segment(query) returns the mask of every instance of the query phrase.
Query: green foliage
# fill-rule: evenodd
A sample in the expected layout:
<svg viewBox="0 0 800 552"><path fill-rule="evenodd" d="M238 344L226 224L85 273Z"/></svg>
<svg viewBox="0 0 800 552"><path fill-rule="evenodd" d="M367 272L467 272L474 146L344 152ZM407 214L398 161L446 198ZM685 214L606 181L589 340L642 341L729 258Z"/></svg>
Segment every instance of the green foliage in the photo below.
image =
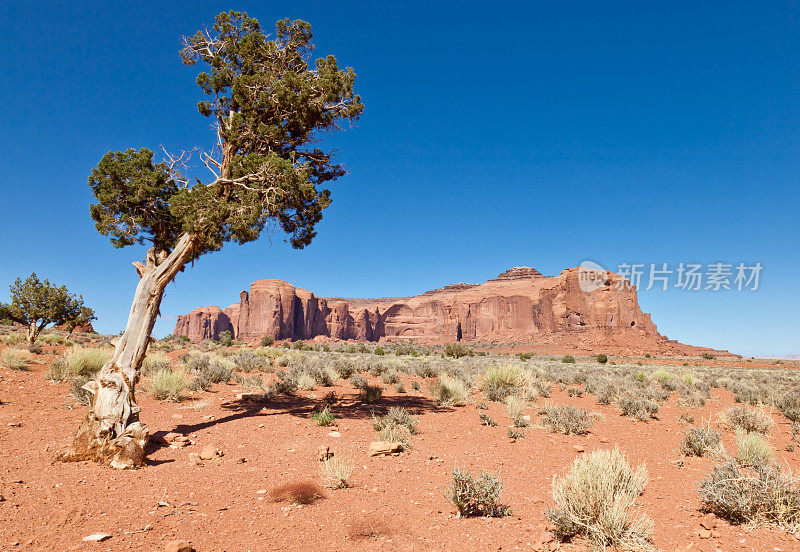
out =
<svg viewBox="0 0 800 552"><path fill-rule="evenodd" d="M77 297L68 291L65 285L56 286L47 280L41 281L36 274L32 273L25 281L18 277L10 287L11 303L0 303L0 318L6 318L30 328L34 328L29 341L34 342L37 335L42 329L51 324L65 324L91 316L94 320L94 314L92 310L84 306L82 296Z"/></svg>
<svg viewBox="0 0 800 552"><path fill-rule="evenodd" d="M448 357L456 358L460 358L466 356L473 356L474 352L473 350L460 343L446 344L444 350L444 355Z"/></svg>
<svg viewBox="0 0 800 552"><path fill-rule="evenodd" d="M154 397L159 400L179 401L182 397L181 393L185 387L187 382L186 374L181 371L177 371L170 368L162 368L152 377L151 386L151 392Z"/></svg>
<svg viewBox="0 0 800 552"><path fill-rule="evenodd" d="M30 353L18 349L6 348L0 354L0 365L8 369L20 371L21 370L26 370L31 361Z"/></svg>
<svg viewBox="0 0 800 552"><path fill-rule="evenodd" d="M452 503L456 506L459 517L479 516L490 517L503 517L511 514L511 510L507 505L500 503L499 498L503 485L499 478L489 473L481 473L477 478L468 472L456 467L452 473L452 481L446 495Z"/></svg>
<svg viewBox="0 0 800 552"><path fill-rule="evenodd" d="M401 407L391 407L389 411L386 415L374 418L373 423L373 427L375 431L382 432L386 429L393 426L403 427L410 434L416 434L418 421L406 410Z"/></svg>
<svg viewBox="0 0 800 552"><path fill-rule="evenodd" d="M469 395L469 391L465 383L461 380L442 373L430 386L431 393L436 399L438 404L445 406L460 406L466 404Z"/></svg>
<svg viewBox="0 0 800 552"><path fill-rule="evenodd" d="M333 55L311 61L313 47L310 25L303 21L278 20L272 40L262 31L258 21L240 12L219 13L212 29L185 38L181 58L186 65L204 64L208 69L197 76L197 83L208 99L198 102L199 113L212 119L221 145L210 152L201 152L200 159L214 175L208 184L183 174L189 153L156 163L151 150L145 148L106 153L88 180L97 202L91 206L91 215L99 232L110 237L115 248L150 241L156 254L170 251L184 233L191 236L191 258L220 249L228 240L243 244L257 239L269 220L286 232L293 247L302 248L312 241L323 211L330 203L330 192L320 186L345 174L343 166L335 162L333 152L320 149L317 144L322 135L338 130L342 121L356 122L364 108L359 96L354 93L355 72L350 68L340 70Z"/></svg>
<svg viewBox="0 0 800 552"><path fill-rule="evenodd" d="M264 335L261 339L259 344L263 347L269 347L273 345L275 341L274 338Z"/></svg>
<svg viewBox="0 0 800 552"><path fill-rule="evenodd" d="M608 358L606 354L598 354L596 359L599 364L605 364L608 362Z"/></svg>
<svg viewBox="0 0 800 552"><path fill-rule="evenodd" d="M384 349L382 347L378 346L373 350L373 354L377 355L382 356L386 354Z"/></svg>
<svg viewBox="0 0 800 552"><path fill-rule="evenodd" d="M711 360L715 359L715 356L712 354L707 352L703 352L701 356L702 358L707 360Z"/></svg>
<svg viewBox="0 0 800 552"><path fill-rule="evenodd" d="M567 364L574 364L575 362L575 358L571 355L566 355L562 357L561 362Z"/></svg>
<svg viewBox="0 0 800 552"><path fill-rule="evenodd" d="M231 346L232 344L232 335L230 331L228 330L224 330L226 331L221 332L219 336L219 341L221 345L226 346Z"/></svg>
<svg viewBox="0 0 800 552"><path fill-rule="evenodd" d="M311 414L311 419L319 426L326 427L331 425L334 423L335 419L334 415L332 414L330 406L326 404L323 408Z"/></svg>

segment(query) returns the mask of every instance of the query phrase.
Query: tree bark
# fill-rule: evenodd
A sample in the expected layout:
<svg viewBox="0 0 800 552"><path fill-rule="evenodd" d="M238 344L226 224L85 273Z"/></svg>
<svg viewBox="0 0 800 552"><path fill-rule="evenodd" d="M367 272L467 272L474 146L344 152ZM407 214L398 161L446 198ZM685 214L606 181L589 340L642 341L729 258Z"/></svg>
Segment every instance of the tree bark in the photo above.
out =
<svg viewBox="0 0 800 552"><path fill-rule="evenodd" d="M105 364L94 380L82 387L92 394L92 403L68 450L61 454L57 459L64 461L92 460L108 464L114 468L131 468L141 466L144 461L144 449L148 439L148 427L139 420L140 409L135 400L135 386L139 378L139 371L145 357L152 330L159 312L159 308L165 287L192 257L195 240L190 234L183 234L170 254L151 249L145 264L137 262L133 263L140 275L125 331L115 342L115 351L109 362Z"/></svg>

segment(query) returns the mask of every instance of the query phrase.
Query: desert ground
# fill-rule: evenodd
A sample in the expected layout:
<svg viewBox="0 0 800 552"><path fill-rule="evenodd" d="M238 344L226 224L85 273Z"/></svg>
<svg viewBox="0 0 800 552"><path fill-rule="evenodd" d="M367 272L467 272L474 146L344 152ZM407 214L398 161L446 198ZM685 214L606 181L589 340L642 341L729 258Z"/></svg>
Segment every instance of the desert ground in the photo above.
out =
<svg viewBox="0 0 800 552"><path fill-rule="evenodd" d="M28 352L17 328L3 327L0 352L0 550L157 551L187 540L196 551L333 550L591 550L594 544L582 536L560 541L546 512L554 506L553 480L564 475L576 459L598 450L620 449L632 467L646 464L648 484L635 502L639 513L653 520L652 546L659 551L800 551L800 540L787 525L733 523L704 511L699 486L725 458L740 455L731 408L759 423L772 459L785 474L800 469L797 402L798 362L719 357L610 356L604 365L593 354L569 358L522 345L467 344L454 349L405 343L251 344L188 343L176 339L153 342L136 392L142 419L151 429L145 467L121 472L92 462L60 463L55 456L67 447L86 410L80 387L110 352L109 336L49 332L41 341L40 351ZM448 494L454 468L497 476L503 485L499 499L511 512L503 517L460 517ZM374 426L393 407L403 408L415 422L412 431L394 426L390 441L402 445L402 452L370 455L371 442L387 442ZM721 445L700 458L685 453L685 436L691 427L713 429L721 434ZM560 432L558 413L565 404L585 410L574 435ZM321 471L333 459L352 469L345 488L335 488ZM313 490L309 503L297 498L298 490ZM83 539L97 533L105 536L97 542Z"/></svg>

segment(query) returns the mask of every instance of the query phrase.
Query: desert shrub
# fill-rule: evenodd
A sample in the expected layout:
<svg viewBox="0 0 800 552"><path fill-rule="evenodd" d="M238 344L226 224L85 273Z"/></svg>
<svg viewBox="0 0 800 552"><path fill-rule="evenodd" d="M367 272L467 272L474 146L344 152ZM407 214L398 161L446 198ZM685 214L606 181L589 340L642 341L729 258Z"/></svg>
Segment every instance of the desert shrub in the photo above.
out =
<svg viewBox="0 0 800 552"><path fill-rule="evenodd" d="M381 381L385 384L389 385L398 383L400 380L399 375L396 370L391 370L382 374Z"/></svg>
<svg viewBox="0 0 800 552"><path fill-rule="evenodd" d="M373 418L373 427L376 431L381 432L389 427L396 426L404 427L410 434L416 434L418 421L405 409L401 407L391 407L387 415Z"/></svg>
<svg viewBox="0 0 800 552"><path fill-rule="evenodd" d="M346 359L336 359L333 364L333 369L337 372L340 379L348 379L352 377L356 372L356 365L350 361Z"/></svg>
<svg viewBox="0 0 800 552"><path fill-rule="evenodd" d="M657 402L639 395L629 393L619 398L618 403L623 415L633 417L641 421L648 421L656 417L660 407Z"/></svg>
<svg viewBox="0 0 800 552"><path fill-rule="evenodd" d="M370 385L368 384L360 389L359 398L361 401L367 404L374 404L380 401L382 397L383 391L382 387L375 385Z"/></svg>
<svg viewBox="0 0 800 552"><path fill-rule="evenodd" d="M509 438L515 441L518 440L525 439L527 436L523 428L512 427L508 429L507 434Z"/></svg>
<svg viewBox="0 0 800 552"><path fill-rule="evenodd" d="M547 516L555 525L556 536L561 540L568 540L577 535L584 535L597 547L603 549L609 545L628 550L654 550L650 540L653 524L650 519L636 512L635 501L643 492L648 480L647 471L643 464L634 469L630 467L624 454L616 448L612 451L600 450L578 457L573 463L568 474L553 479L553 491L554 507L547 511Z"/></svg>
<svg viewBox="0 0 800 552"><path fill-rule="evenodd" d="M352 520L349 525L348 536L351 540L358 541L368 539L375 539L393 534L394 530L391 524L381 517L373 514L366 514L361 517Z"/></svg>
<svg viewBox="0 0 800 552"><path fill-rule="evenodd" d="M734 406L722 414L722 421L727 425L733 429L740 428L747 432L756 432L764 434L768 434L774 423L771 418L764 412L751 410L742 406Z"/></svg>
<svg viewBox="0 0 800 552"><path fill-rule="evenodd" d="M709 478L701 484L700 494L703 511L712 513L734 524L746 523L757 526L773 524L789 529L795 529L800 523L800 491L797 480L790 474L782 474L778 466L774 464L760 464L749 467L741 465L735 459L730 459L715 468Z"/></svg>
<svg viewBox="0 0 800 552"><path fill-rule="evenodd" d="M587 410L570 405L546 405L540 409L540 422L552 432L562 433L566 435L574 434L578 435L587 433L594 422L600 415L596 413L589 413Z"/></svg>
<svg viewBox="0 0 800 552"><path fill-rule="evenodd" d="M422 388L420 382L416 381L412 381L411 384L412 390L416 391L418 392L422 390Z"/></svg>
<svg viewBox="0 0 800 552"><path fill-rule="evenodd" d="M436 399L438 404L445 406L460 406L466 404L469 394L466 384L461 380L442 373L430 386L431 393Z"/></svg>
<svg viewBox="0 0 800 552"><path fill-rule="evenodd" d="M141 376L148 376L157 372L162 369L172 367L172 363L166 355L162 353L152 353L146 355L145 359L142 365L141 372Z"/></svg>
<svg viewBox="0 0 800 552"><path fill-rule="evenodd" d="M619 390L617 386L613 381L604 378L602 379L587 382L586 391L595 395L598 403L604 405L612 404L619 394Z"/></svg>
<svg viewBox="0 0 800 552"><path fill-rule="evenodd" d="M526 404L526 400L518 395L508 395L504 401L510 418L511 418L515 427L525 427L529 424L522 418Z"/></svg>
<svg viewBox="0 0 800 552"><path fill-rule="evenodd" d="M91 404L92 394L83 388L83 387L91 378L79 375L72 379L70 386L71 393L79 403L87 406Z"/></svg>
<svg viewBox="0 0 800 552"><path fill-rule="evenodd" d="M322 489L318 484L311 482L297 481L299 482L290 482L279 486L273 489L269 494L270 498L276 502L288 502L305 505L310 504L325 496Z"/></svg>
<svg viewBox="0 0 800 552"><path fill-rule="evenodd" d="M387 353L386 352L382 347L378 346L372 351L374 355L383 356Z"/></svg>
<svg viewBox="0 0 800 552"><path fill-rule="evenodd" d="M228 330L224 330L226 331L221 332L219 336L219 343L223 346L228 347L232 345L232 333Z"/></svg>
<svg viewBox="0 0 800 552"><path fill-rule="evenodd" d="M246 372L261 371L267 367L269 363L268 359L263 356L256 353L251 350L245 350L232 357L236 369Z"/></svg>
<svg viewBox="0 0 800 552"><path fill-rule="evenodd" d="M436 377L439 373L438 368L428 362L422 362L414 366L415 372L417 376L424 378L431 378Z"/></svg>
<svg viewBox="0 0 800 552"><path fill-rule="evenodd" d="M348 488L350 485L348 481L353 472L353 468L351 464L338 456L333 455L320 461L320 468L321 476L327 488L336 489Z"/></svg>
<svg viewBox="0 0 800 552"><path fill-rule="evenodd" d="M350 384L357 389L362 389L368 385L368 380L364 376L359 374L354 376L350 378Z"/></svg>
<svg viewBox="0 0 800 552"><path fill-rule="evenodd" d="M575 362L575 358L571 355L566 355L562 357L561 362L565 364L574 364Z"/></svg>
<svg viewBox="0 0 800 552"><path fill-rule="evenodd" d="M606 354L598 354L596 358L597 362L600 364L605 364L608 362L608 358Z"/></svg>
<svg viewBox="0 0 800 552"><path fill-rule="evenodd" d="M296 376L297 385L299 389L304 390L310 390L314 389L317 383L315 377L311 374L307 372L298 372Z"/></svg>
<svg viewBox="0 0 800 552"><path fill-rule="evenodd" d="M403 383L402 382L398 382L395 386L395 391L398 393L406 393L406 389Z"/></svg>
<svg viewBox="0 0 800 552"><path fill-rule="evenodd" d="M474 351L468 347L460 343L453 343L445 345L444 350L444 355L447 357L457 358L456 359L467 356L474 356Z"/></svg>
<svg viewBox="0 0 800 552"><path fill-rule="evenodd" d="M496 422L487 414L483 412L481 412L479 417L483 425L491 427L495 427L497 426L497 422Z"/></svg>
<svg viewBox="0 0 800 552"><path fill-rule="evenodd" d="M171 368L162 368L152 376L151 383L151 392L154 397L159 400L179 401L181 398L181 394L186 385L187 381L186 374L182 371L174 370Z"/></svg>
<svg viewBox="0 0 800 552"><path fill-rule="evenodd" d="M532 353L518 353L516 356L522 361L526 361L531 359L535 355Z"/></svg>
<svg viewBox="0 0 800 552"><path fill-rule="evenodd" d="M711 360L715 359L715 356L713 354L706 352L701 354L702 359Z"/></svg>
<svg viewBox="0 0 800 552"><path fill-rule="evenodd" d="M737 459L742 465L749 466L754 466L767 463L772 458L772 449L764 437L758 433L752 432L748 432L740 428L736 428Z"/></svg>
<svg viewBox="0 0 800 552"><path fill-rule="evenodd" d="M260 342L260 346L265 347L270 347L275 344L275 340L273 337L265 335L261 338Z"/></svg>
<svg viewBox="0 0 800 552"><path fill-rule="evenodd" d="M101 348L76 346L69 349L62 355L61 360L65 365L68 373L72 376L80 375L90 377L95 375L112 356L114 350L107 348Z"/></svg>
<svg viewBox="0 0 800 552"><path fill-rule="evenodd" d="M576 387L571 387L566 390L568 396L571 397L580 397L583 395L583 391L580 388Z"/></svg>
<svg viewBox="0 0 800 552"><path fill-rule="evenodd" d="M310 417L318 426L326 427L331 425L335 422L335 418L331 410L330 406L326 404L323 408L317 411L312 413Z"/></svg>
<svg viewBox="0 0 800 552"><path fill-rule="evenodd" d="M412 356L419 356L416 350L413 346L409 345L398 345L395 349L396 356L401 356L405 355Z"/></svg>
<svg viewBox="0 0 800 552"><path fill-rule="evenodd" d="M280 370L276 374L277 378L269 387L270 394L277 395L293 395L298 389L297 375Z"/></svg>
<svg viewBox="0 0 800 552"><path fill-rule="evenodd" d="M481 473L477 478L468 472L455 467L452 473L452 481L446 495L457 509L459 517L481 516L488 517L501 517L510 515L511 509L506 505L501 503L499 499L503 485L499 478L489 473Z"/></svg>
<svg viewBox="0 0 800 552"><path fill-rule="evenodd" d="M481 388L489 400L496 401L504 401L509 395L522 393L527 391L531 386L532 382L532 374L527 370L519 365L511 364L507 364L500 366L492 366L487 369L483 375L481 383Z"/></svg>
<svg viewBox="0 0 800 552"><path fill-rule="evenodd" d="M258 376L252 376L236 373L234 376L234 381L238 384L243 386L246 388L258 388L266 391L262 378ZM203 390L197 378L193 378L187 385L188 388L195 391Z"/></svg>
<svg viewBox="0 0 800 552"><path fill-rule="evenodd" d="M691 427L685 432L681 449L686 456L692 456L703 457L710 453L719 453L723 451L720 439L720 433L707 424L700 427Z"/></svg>

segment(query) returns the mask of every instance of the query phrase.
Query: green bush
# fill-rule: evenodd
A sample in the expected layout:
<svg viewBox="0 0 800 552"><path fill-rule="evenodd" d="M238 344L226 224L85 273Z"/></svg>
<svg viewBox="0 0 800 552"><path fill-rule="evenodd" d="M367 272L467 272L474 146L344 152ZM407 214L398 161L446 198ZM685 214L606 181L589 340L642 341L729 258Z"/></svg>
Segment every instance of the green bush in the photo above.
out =
<svg viewBox="0 0 800 552"><path fill-rule="evenodd" d="M373 350L373 354L380 356L384 356L386 353L384 349L382 347L378 346Z"/></svg>
<svg viewBox="0 0 800 552"><path fill-rule="evenodd" d="M532 385L533 378L531 373L527 370L518 365L512 364L507 364L499 366L490 366L484 373L481 382L481 387L487 398L492 401L504 401L509 395L526 394Z"/></svg>
<svg viewBox="0 0 800 552"><path fill-rule="evenodd" d="M368 384L361 388L360 387L359 399L363 402L367 404L376 404L382 398L383 390L380 386Z"/></svg>
<svg viewBox="0 0 800 552"><path fill-rule="evenodd" d="M571 355L566 355L562 357L561 362L567 364L574 364L575 362L575 358Z"/></svg>
<svg viewBox="0 0 800 552"><path fill-rule="evenodd" d="M507 505L500 503L499 498L503 485L499 478L489 473L482 473L476 478L471 474L456 467L452 473L452 481L446 495L452 503L456 506L459 517L481 516L490 517L503 517L511 514L511 510Z"/></svg>
<svg viewBox="0 0 800 552"><path fill-rule="evenodd" d="M311 419L319 426L326 427L331 425L334 423L335 419L334 415L332 414L330 406L326 404L323 408L311 414Z"/></svg>
<svg viewBox="0 0 800 552"><path fill-rule="evenodd" d="M471 349L460 343L453 343L445 345L444 350L444 355L447 357L457 358L456 359L467 356L474 356L474 351Z"/></svg>
<svg viewBox="0 0 800 552"><path fill-rule="evenodd" d="M626 394L619 398L618 403L623 415L633 417L641 421L648 421L656 417L660 407L656 401L634 394Z"/></svg>
<svg viewBox="0 0 800 552"><path fill-rule="evenodd" d="M113 349L107 348L102 348L75 346L69 349L57 360L51 366L49 372L49 377L54 381L63 381L76 376L83 376L90 378L97 374L100 370L111 358L113 354Z"/></svg>
<svg viewBox="0 0 800 552"><path fill-rule="evenodd" d="M723 450L720 438L720 433L707 424L700 427L691 427L685 432L681 450L687 456L692 456L703 457L710 453L721 453Z"/></svg>
<svg viewBox="0 0 800 552"><path fill-rule="evenodd" d="M409 434L416 434L418 421L405 409L401 407L391 407L389 411L386 415L373 418L373 427L376 431L381 432L390 427L397 426L405 428Z"/></svg>
<svg viewBox="0 0 800 552"><path fill-rule="evenodd" d="M182 392L186 385L187 381L186 375L183 371L179 371L168 368L162 368L153 375L151 382L151 392L154 397L159 400L179 401L182 397Z"/></svg>
<svg viewBox="0 0 800 552"><path fill-rule="evenodd" d="M772 457L772 448L763 436L758 433L752 432L748 432L740 428L736 428L737 459L740 464L747 466L754 466L768 463Z"/></svg>
<svg viewBox="0 0 800 552"><path fill-rule="evenodd" d="M643 493L648 480L646 468L642 465L632 470L625 456L616 447L613 451L599 450L577 457L567 474L553 479L553 491L554 507L547 511L547 516L555 525L556 536L561 540L569 540L577 535L583 535L591 541L596 548L603 549L610 545L626 550L654 550L650 538L654 523L648 518L636 513L636 499Z"/></svg>
<svg viewBox="0 0 800 552"><path fill-rule="evenodd" d="M31 362L30 352L19 350L20 349L5 348L0 355L0 365L11 370L26 370Z"/></svg>
<svg viewBox="0 0 800 552"><path fill-rule="evenodd" d="M219 343L223 346L228 347L232 345L232 333L228 330L224 330L226 331L221 332L219 336Z"/></svg>
<svg viewBox="0 0 800 552"><path fill-rule="evenodd" d="M597 362L600 364L605 364L608 362L608 358L606 354L598 354L597 357Z"/></svg>
<svg viewBox="0 0 800 552"><path fill-rule="evenodd" d="M265 347L270 347L275 343L275 339L270 336L266 335L261 338L260 342L260 346Z"/></svg>

